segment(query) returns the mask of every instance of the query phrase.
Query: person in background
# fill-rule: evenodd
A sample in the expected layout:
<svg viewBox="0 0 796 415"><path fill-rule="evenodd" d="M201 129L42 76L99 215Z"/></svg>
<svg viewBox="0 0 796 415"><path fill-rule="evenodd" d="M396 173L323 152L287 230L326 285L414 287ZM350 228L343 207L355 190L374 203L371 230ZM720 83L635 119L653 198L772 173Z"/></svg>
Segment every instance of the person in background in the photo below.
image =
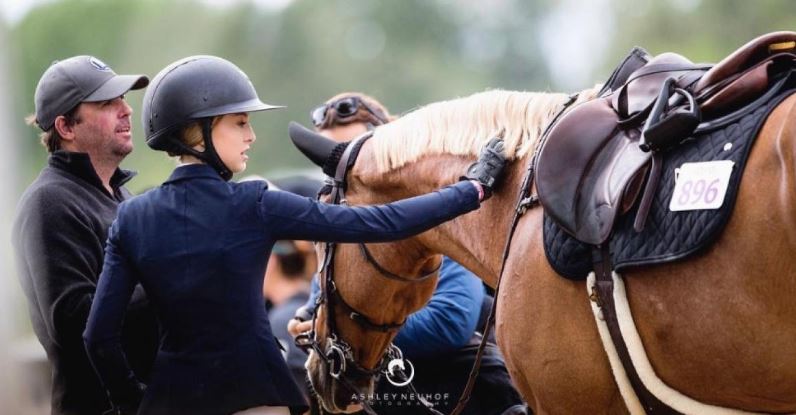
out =
<svg viewBox="0 0 796 415"><path fill-rule="evenodd" d="M249 151L256 140L249 113L280 108L262 102L247 75L233 63L215 56L192 56L176 61L160 71L145 94L142 118L149 147L179 157L180 164L164 184L122 204L109 232L105 260L83 338L91 361L117 410L136 411L140 415L298 414L308 409L306 400L290 374L268 322L262 290L267 261L275 242L282 240L308 240L346 242L381 242L397 240L417 234L479 207L480 202L492 194L488 183L497 182L505 165L502 140L490 140L475 163L468 168L463 179L438 191L385 205L350 207L326 204L287 192L270 190L265 181L230 182L232 175L246 170ZM161 325L162 337L151 381L146 385L131 371L118 332L125 318L126 306L138 281L149 296Z"/></svg>
<svg viewBox="0 0 796 415"><path fill-rule="evenodd" d="M34 95L35 112L27 121L41 129L40 139L49 154L48 163L20 198L14 223L12 239L20 282L25 295L34 332L46 352L52 371L51 414L56 415L99 415L111 407L108 398L86 355L82 337L102 266L108 230L117 213L118 205L131 196L124 186L135 174L118 166L133 149L131 116L132 110L123 97L128 91L145 88L150 81L144 75L117 75L109 66L93 56L75 56L52 64L41 76ZM129 300L122 305L128 313L121 334L123 348L129 356L134 373L141 379L148 379L158 343L157 323L140 286L135 286Z"/></svg>
<svg viewBox="0 0 796 415"><path fill-rule="evenodd" d="M449 397L436 403L439 411L448 412L453 409L466 382L481 339L480 330L489 312L492 300L477 277L457 263L446 257L443 261L437 286L428 304L410 316L393 341L413 363L416 371L414 384L419 393ZM365 94L348 92L334 96L311 112L312 122L319 133L339 142L348 141L372 129L395 119L379 101ZM484 415L503 414L507 415L526 414L527 408L511 382L503 360L494 342L489 342L483 358L479 377L463 414ZM311 329L311 317L320 288L316 278L313 282L313 295L289 325L289 331L294 336ZM383 405L376 410L381 414L403 414L417 402L390 403L376 402ZM401 392L406 390L395 388L383 376L377 387L377 393Z"/></svg>

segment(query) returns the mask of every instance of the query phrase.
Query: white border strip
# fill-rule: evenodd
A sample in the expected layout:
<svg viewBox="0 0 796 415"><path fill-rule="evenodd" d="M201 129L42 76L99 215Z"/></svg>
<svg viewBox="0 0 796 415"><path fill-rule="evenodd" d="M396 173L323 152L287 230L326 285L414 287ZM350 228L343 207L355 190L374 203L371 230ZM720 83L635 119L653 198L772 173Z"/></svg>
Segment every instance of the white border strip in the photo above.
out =
<svg viewBox="0 0 796 415"><path fill-rule="evenodd" d="M646 414L636 394L631 385L612 340L601 310L595 301L589 301L593 312L601 340L609 360L613 374L621 395L629 412L633 415L642 415ZM588 275L586 285L590 299L593 297L596 277L594 271Z"/></svg>
<svg viewBox="0 0 796 415"><path fill-rule="evenodd" d="M633 320L626 294L626 290L622 278L617 273L613 273L614 289L614 299L620 330L625 341L632 362L642 382L648 390L662 402L679 412L686 414L713 415L728 415L757 414L754 412L748 412L736 409L710 405L697 401L666 385L656 374L647 356Z"/></svg>

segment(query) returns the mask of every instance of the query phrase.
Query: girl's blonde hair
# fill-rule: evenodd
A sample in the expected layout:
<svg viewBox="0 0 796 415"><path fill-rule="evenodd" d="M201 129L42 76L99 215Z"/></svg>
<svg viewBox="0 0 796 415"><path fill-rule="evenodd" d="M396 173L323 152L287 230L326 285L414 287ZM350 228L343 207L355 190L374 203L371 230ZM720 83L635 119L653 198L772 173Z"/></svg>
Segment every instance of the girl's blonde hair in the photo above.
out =
<svg viewBox="0 0 796 415"><path fill-rule="evenodd" d="M198 145L203 145L204 143L202 131L202 121L193 121L181 129L177 134L177 136L182 143L192 148ZM215 127L224 115L213 117L211 124L211 129ZM179 157L183 154L174 153L170 151L167 153L172 157Z"/></svg>

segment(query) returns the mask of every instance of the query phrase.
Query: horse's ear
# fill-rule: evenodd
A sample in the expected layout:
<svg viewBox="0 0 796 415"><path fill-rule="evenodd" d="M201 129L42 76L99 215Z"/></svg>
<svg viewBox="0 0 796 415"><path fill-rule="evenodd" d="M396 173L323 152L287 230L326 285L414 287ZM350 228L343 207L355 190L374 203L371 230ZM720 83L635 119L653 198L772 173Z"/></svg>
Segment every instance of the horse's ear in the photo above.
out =
<svg viewBox="0 0 796 415"><path fill-rule="evenodd" d="M321 135L314 132L295 122L290 122L289 127L289 136L294 145L308 158L314 163L320 167L324 167L326 161L331 154L333 150L338 143Z"/></svg>

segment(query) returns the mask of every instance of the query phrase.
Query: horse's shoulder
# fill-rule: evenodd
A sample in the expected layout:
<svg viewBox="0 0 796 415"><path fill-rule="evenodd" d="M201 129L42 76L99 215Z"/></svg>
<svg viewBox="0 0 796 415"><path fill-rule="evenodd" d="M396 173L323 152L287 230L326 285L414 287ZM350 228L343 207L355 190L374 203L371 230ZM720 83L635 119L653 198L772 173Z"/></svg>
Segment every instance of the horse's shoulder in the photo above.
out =
<svg viewBox="0 0 796 415"><path fill-rule="evenodd" d="M796 114L796 89L792 93L778 106L785 109L790 116ZM794 119L789 116L788 119Z"/></svg>
<svg viewBox="0 0 796 415"><path fill-rule="evenodd" d="M777 137L793 136L796 137L796 113L796 90L780 103L777 106L771 114L770 114L766 123L769 128L763 130L776 131L777 133L772 136Z"/></svg>

